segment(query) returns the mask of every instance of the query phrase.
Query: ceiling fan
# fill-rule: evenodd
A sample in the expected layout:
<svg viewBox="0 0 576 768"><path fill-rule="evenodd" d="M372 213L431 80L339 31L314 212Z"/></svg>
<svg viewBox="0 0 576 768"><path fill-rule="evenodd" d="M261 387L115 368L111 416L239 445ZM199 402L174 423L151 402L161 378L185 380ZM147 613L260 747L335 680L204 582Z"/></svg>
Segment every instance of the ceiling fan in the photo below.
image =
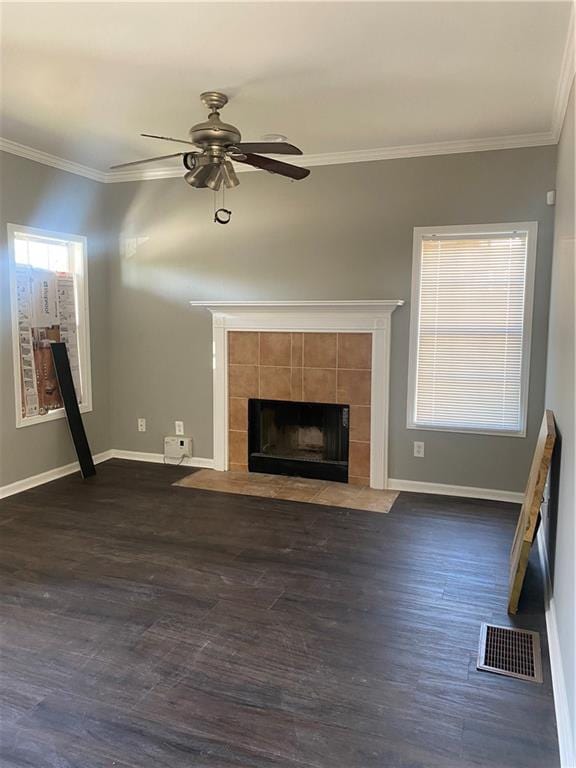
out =
<svg viewBox="0 0 576 768"><path fill-rule="evenodd" d="M225 188L236 187L239 183L231 160L296 180L305 179L309 174L310 170L263 156L269 154L302 155L302 150L286 142L242 142L240 131L234 126L221 121L219 112L228 102L227 95L214 91L201 93L200 99L209 111L208 119L193 126L189 132L190 140L179 139L143 133L140 136L192 145L198 147L200 151L192 151L180 152L112 166L111 169L123 168L180 156L186 171L183 178L194 188L209 188L217 192L223 184Z"/></svg>

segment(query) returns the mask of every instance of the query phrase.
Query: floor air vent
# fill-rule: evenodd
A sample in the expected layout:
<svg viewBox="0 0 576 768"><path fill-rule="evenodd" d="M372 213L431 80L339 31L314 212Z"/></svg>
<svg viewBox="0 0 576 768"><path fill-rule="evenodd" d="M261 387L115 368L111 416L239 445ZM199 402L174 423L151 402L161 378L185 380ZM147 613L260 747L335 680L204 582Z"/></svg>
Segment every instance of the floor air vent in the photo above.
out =
<svg viewBox="0 0 576 768"><path fill-rule="evenodd" d="M507 627L497 626L483 623L481 630L477 669L540 683L542 682L542 674L540 640L538 632Z"/></svg>

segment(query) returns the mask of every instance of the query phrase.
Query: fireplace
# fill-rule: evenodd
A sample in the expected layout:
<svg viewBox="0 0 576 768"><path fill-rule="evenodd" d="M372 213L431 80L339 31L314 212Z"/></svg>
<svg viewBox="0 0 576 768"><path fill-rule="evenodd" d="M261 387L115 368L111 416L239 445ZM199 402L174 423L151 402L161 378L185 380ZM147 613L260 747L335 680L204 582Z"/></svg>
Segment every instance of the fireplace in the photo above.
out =
<svg viewBox="0 0 576 768"><path fill-rule="evenodd" d="M349 424L349 406L331 403L301 402L250 398L248 402L248 471L291 475L344 482L348 482Z"/></svg>
<svg viewBox="0 0 576 768"><path fill-rule="evenodd" d="M213 419L214 449L213 465L216 470L242 473L249 471L248 422L248 402L250 398L301 403L346 404L349 408L348 483L382 489L387 487L389 363L391 316L395 309L403 304L402 300L369 299L336 301L192 301L192 307L208 309L212 315L214 411ZM312 462L304 461L303 466L309 469Z"/></svg>

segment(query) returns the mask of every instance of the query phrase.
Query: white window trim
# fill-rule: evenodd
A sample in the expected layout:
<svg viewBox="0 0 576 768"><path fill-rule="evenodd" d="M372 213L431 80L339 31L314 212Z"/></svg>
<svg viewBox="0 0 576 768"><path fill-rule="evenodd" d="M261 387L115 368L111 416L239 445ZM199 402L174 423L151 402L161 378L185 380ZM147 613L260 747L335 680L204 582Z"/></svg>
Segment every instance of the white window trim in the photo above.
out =
<svg viewBox="0 0 576 768"><path fill-rule="evenodd" d="M65 233L19 225L7 223L9 260L10 294L11 303L10 310L12 337L14 384L16 419L16 427L20 428L57 420L66 417L65 409L61 408L39 416L23 417L21 411L21 378L19 341L16 314L17 301L16 288L16 266L14 242L16 233L21 233L40 237L64 240L81 245L82 258L80 263L81 273L80 289L77 293L79 324L78 328L79 356L83 390L83 401L79 408L81 413L92 412L92 395L90 341L87 243L86 237L74 234Z"/></svg>
<svg viewBox="0 0 576 768"><path fill-rule="evenodd" d="M413 231L413 251L409 351L408 394L407 401L407 428L422 431L433 431L472 434L492 435L506 437L526 437L528 403L535 274L538 225L537 221L507 223L416 227ZM418 356L419 298L419 291L422 239L427 236L440 235L485 235L506 233L515 231L526 232L528 236L526 274L521 383L521 398L520 405L521 425L518 431L475 429L457 429L450 427L423 425L414 421Z"/></svg>

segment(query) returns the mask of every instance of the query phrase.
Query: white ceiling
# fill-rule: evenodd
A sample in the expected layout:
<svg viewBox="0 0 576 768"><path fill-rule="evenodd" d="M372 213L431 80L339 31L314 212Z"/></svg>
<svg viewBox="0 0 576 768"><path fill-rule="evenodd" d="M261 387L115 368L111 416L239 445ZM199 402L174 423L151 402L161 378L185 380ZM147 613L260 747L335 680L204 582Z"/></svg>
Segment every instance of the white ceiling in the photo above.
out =
<svg viewBox="0 0 576 768"><path fill-rule="evenodd" d="M232 97L222 116L239 127L245 140L255 140L268 133L282 133L310 155L441 142L473 142L498 137L514 141L520 135L552 136L555 101L567 36L570 2L544 2L225 3L46 3L2 4L2 105L0 133L4 139L103 171L111 164L178 151L179 146L138 137L143 131L186 138L189 127L206 116L198 97L202 90L221 89Z"/></svg>

